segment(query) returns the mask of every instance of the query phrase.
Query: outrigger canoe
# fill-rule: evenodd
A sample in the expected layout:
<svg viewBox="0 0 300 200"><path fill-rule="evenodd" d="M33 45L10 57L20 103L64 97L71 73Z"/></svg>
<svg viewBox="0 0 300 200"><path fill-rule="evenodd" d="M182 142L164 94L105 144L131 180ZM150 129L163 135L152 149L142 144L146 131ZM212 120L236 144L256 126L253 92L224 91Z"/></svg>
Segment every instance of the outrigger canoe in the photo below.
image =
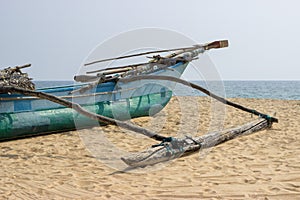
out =
<svg viewBox="0 0 300 200"><path fill-rule="evenodd" d="M78 84L49 88L36 89L38 91L53 95L81 105L85 109L91 112L111 118L122 120L126 120L137 117L153 115L162 110L168 103L172 96L172 90L174 83L159 80L154 82L150 80L140 80L128 83L118 82L118 77L132 77L140 75L160 75L174 77L180 77L188 65L192 60L196 59L198 55L212 48L220 48L228 46L227 41L217 41L212 43L185 48L157 51L160 52L176 50L174 53L164 57L158 55L153 57L149 62L140 64L109 68L88 72L95 75L79 75L74 77L75 81L82 83ZM99 126L99 122L86 117L69 108L65 108L59 104L43 99L35 97L12 94L0 94L0 140L8 140L59 132L85 128ZM86 65L96 63L97 61ZM154 52L146 52L146 54Z"/></svg>

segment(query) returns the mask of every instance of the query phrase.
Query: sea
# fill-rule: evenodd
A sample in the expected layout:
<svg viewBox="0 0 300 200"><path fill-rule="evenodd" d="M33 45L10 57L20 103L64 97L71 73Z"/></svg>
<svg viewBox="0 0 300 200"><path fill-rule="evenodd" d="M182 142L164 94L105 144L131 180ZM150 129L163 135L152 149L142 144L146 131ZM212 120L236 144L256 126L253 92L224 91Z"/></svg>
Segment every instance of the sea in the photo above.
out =
<svg viewBox="0 0 300 200"><path fill-rule="evenodd" d="M300 100L300 81L220 81L216 82L198 81L190 81L195 84L199 85L220 96L228 98L256 98L271 99L294 100ZM194 89L184 86L177 84L173 92L176 96L204 96L206 95ZM72 81L35 81L36 87L39 88L59 86L66 85L72 85L75 83Z"/></svg>

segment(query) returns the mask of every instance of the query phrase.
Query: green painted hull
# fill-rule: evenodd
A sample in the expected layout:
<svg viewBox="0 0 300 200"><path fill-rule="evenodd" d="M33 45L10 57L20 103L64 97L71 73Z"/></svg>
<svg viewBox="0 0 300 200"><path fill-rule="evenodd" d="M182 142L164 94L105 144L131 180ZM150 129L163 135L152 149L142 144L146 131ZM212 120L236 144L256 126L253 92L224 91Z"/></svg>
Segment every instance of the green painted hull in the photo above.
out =
<svg viewBox="0 0 300 200"><path fill-rule="evenodd" d="M57 132L60 132L73 130L103 125L97 121L88 118L82 115L77 113L73 110L68 108L56 108L58 109L32 111L28 112L10 113L6 113L0 114L0 140L8 140ZM164 107L165 107L171 98L173 92L169 91L163 94L161 93L157 93L115 101L99 102L93 105L83 105L83 108L92 112L112 118L122 120L126 120L133 118L152 115L157 113Z"/></svg>

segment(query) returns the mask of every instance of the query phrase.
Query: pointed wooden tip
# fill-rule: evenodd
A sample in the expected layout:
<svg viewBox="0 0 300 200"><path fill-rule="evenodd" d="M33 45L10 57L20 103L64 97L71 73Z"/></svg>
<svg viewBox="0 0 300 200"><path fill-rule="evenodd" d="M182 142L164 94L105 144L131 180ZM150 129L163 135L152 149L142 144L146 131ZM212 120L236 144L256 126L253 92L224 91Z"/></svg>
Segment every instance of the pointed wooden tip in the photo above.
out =
<svg viewBox="0 0 300 200"><path fill-rule="evenodd" d="M209 50L215 48L224 48L229 46L229 44L228 40L219 40L221 41L216 41L209 43L205 45L204 44L204 49L207 50Z"/></svg>

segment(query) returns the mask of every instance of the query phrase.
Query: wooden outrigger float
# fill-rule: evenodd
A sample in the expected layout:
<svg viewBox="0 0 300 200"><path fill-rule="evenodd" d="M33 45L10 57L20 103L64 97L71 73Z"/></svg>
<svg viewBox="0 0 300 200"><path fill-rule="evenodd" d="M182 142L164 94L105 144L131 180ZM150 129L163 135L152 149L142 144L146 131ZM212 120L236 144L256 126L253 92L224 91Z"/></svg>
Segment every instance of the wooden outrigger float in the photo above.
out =
<svg viewBox="0 0 300 200"><path fill-rule="evenodd" d="M89 73L101 72L95 76L83 75L74 78L83 82L92 81L92 83L78 87L68 92L71 93L84 93L104 83L112 81L120 83L122 86L130 84L140 80L146 80L165 81L172 83L178 83L192 87L225 104L258 116L260 118L238 127L218 132L209 133L200 137L188 137L180 138L166 137L145 129L109 116L102 115L102 113L92 112L84 106L79 103L73 101L69 101L69 99L40 91L35 91L30 89L7 85L0 87L1 94L15 94L22 95L22 99L27 96L50 101L58 105L74 110L87 119L94 121L98 121L104 124L109 124L116 125L156 140L161 142L144 151L135 153L128 156L121 158L129 167L143 167L148 165L152 165L189 155L202 149L209 148L240 136L257 132L265 129L271 127L274 122L278 122L278 119L269 116L252 109L247 108L227 100L214 94L202 87L173 76L157 73L158 72L172 66L181 65L195 59L196 54L193 52L188 52L187 57L179 56L176 60L167 58L160 61L161 57L155 57L157 64L161 64L160 68L153 68L153 62L150 62L150 69L149 65L139 68L140 65L136 65L93 71ZM205 46L201 46L202 50L213 48L218 48L228 46L227 42L222 41L220 42L215 42ZM185 53L189 50L184 49L181 53ZM111 74L118 74L117 76L110 77ZM92 64L100 61L96 61L88 64ZM148 91L147 95L157 93L149 93ZM113 59L119 59L119 57ZM117 73L123 73L120 75ZM105 59L105 61L110 59Z"/></svg>
<svg viewBox="0 0 300 200"><path fill-rule="evenodd" d="M204 136L192 138L193 137L178 138L174 138L170 137L165 139L159 145L154 145L150 148L144 151L132 154L126 157L121 158L128 166L133 167L142 167L168 161L181 157L187 156L200 150L213 147L220 144L240 136L246 135L260 131L270 127L272 124L272 122L266 119L258 119L238 127L226 130L219 132L208 133Z"/></svg>

